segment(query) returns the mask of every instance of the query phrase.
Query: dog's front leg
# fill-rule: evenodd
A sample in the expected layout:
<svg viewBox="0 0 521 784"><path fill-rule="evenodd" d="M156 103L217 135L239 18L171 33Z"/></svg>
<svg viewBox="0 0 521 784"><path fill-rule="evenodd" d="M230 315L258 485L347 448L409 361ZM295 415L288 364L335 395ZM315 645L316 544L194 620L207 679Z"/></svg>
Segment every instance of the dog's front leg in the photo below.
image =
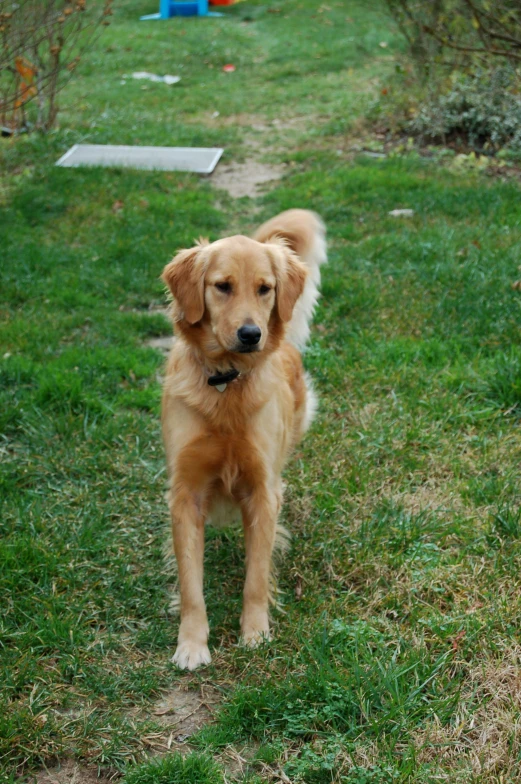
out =
<svg viewBox="0 0 521 784"><path fill-rule="evenodd" d="M247 646L254 647L264 640L270 640L268 607L269 609L269 598L271 562L277 521L280 505L281 493L266 486L261 486L253 491L249 499L242 504L242 510L246 555L246 575L243 599L243 609L241 620L242 640Z"/></svg>
<svg viewBox="0 0 521 784"><path fill-rule="evenodd" d="M203 664L210 664L211 658L207 644L209 630L203 593L204 522L204 517L201 507L201 498L187 488L177 486L173 492L171 503L171 513L175 556L177 561L181 603L181 619L178 637L178 645L172 661L182 669L193 670Z"/></svg>

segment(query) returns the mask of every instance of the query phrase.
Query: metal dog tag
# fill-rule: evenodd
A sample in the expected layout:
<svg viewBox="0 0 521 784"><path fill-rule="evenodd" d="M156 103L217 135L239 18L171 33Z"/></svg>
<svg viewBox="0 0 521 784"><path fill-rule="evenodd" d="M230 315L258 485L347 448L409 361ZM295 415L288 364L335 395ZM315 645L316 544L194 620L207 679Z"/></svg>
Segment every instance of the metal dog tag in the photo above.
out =
<svg viewBox="0 0 521 784"><path fill-rule="evenodd" d="M227 386L227 385L225 382L224 384L220 384L215 386L215 389L220 392L224 392Z"/></svg>

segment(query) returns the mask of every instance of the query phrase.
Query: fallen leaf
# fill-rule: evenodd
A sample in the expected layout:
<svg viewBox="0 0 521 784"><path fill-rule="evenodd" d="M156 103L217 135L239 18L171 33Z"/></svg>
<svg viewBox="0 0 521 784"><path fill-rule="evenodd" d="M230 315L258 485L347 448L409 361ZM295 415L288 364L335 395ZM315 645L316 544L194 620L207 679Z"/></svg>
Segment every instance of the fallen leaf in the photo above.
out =
<svg viewBox="0 0 521 784"><path fill-rule="evenodd" d="M457 651L459 646L459 643L465 635L467 631L463 629L459 632L458 633L452 642L452 649L453 651Z"/></svg>
<svg viewBox="0 0 521 784"><path fill-rule="evenodd" d="M113 203L112 208L112 212L116 213L120 212L124 207L124 202L121 200L117 200Z"/></svg>

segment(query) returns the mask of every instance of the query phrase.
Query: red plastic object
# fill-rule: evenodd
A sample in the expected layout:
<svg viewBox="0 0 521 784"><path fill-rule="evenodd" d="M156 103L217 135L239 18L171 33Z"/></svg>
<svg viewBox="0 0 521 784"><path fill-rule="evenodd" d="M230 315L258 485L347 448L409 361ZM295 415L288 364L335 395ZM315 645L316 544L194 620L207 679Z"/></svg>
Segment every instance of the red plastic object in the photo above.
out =
<svg viewBox="0 0 521 784"><path fill-rule="evenodd" d="M221 6L226 6L234 4L237 0L210 0L210 5Z"/></svg>
<svg viewBox="0 0 521 784"><path fill-rule="evenodd" d="M225 72L232 72L236 70L236 67L232 64L227 64L223 66L222 70Z"/></svg>

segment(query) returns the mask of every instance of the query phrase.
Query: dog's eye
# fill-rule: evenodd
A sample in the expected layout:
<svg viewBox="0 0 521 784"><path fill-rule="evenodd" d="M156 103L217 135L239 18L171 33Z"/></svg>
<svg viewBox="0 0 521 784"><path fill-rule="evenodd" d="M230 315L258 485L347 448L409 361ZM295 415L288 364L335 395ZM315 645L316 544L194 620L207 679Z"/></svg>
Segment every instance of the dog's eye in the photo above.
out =
<svg viewBox="0 0 521 784"><path fill-rule="evenodd" d="M258 292L260 295L264 295L270 292L271 290L272 289L268 286L263 284L259 287Z"/></svg>
<svg viewBox="0 0 521 784"><path fill-rule="evenodd" d="M215 286L220 292L225 293L231 293L232 289L232 285L228 282L219 282L221 283L216 283Z"/></svg>

